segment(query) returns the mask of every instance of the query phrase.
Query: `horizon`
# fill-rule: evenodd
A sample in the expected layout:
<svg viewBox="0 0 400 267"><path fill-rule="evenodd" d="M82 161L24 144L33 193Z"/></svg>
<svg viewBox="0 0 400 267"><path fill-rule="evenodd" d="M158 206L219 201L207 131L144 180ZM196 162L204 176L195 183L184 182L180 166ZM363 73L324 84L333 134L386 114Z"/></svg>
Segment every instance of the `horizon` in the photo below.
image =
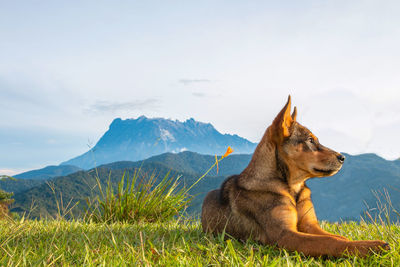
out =
<svg viewBox="0 0 400 267"><path fill-rule="evenodd" d="M184 123L188 121L193 120L198 123L209 124L215 129L215 128L212 124L204 122L194 120L193 118L188 119L184 121L181 121L177 119L175 120L169 118L153 117L147 117L141 114L141 116L134 118L120 119L122 118L116 118L112 121L119 120L138 120L143 117L149 120L164 120L181 123ZM186 153L187 152L214 157L214 155L201 153L199 152L188 150L185 150L177 152L173 151L169 151L158 154L139 160L122 160L125 161L139 162L144 161L150 158L169 153L174 154ZM66 162L60 162L59 164L53 165L48 165L32 169L22 171L22 172L10 174L11 173L1 173L4 175L19 175L28 172L38 170L49 167L55 167L63 165L66 166L74 166L76 165L63 164ZM370 153L366 152L366 153L353 154L342 151L338 151L347 156L355 157L363 155L373 155L385 160L392 161L400 160L400 158L391 160L386 159L375 153ZM254 153L238 153L233 150L232 155L251 155ZM114 162L112 162L99 164L97 167L122 161L118 160ZM221 152L221 154L217 154L218 157L225 152ZM250 141L247 138L246 140ZM242 138L244 137L238 136Z"/></svg>
<svg viewBox="0 0 400 267"><path fill-rule="evenodd" d="M161 2L156 1L117 3L90 0L82 3L58 2L33 3L29 1L5 2L0 11L0 32L3 38L0 51L0 96L3 108L0 117L0 174L13 174L57 164L86 152L104 134L112 120L118 117L125 119L142 115L183 121L190 118L212 124L221 134L235 134L256 143L285 103L288 94L292 95L292 107L297 106L299 122L310 129L327 147L350 154L373 153L391 161L400 157L400 89L400 77L397 72L400 67L400 22L398 1L372 2L358 1L292 1L279 3L260 1L248 2L226 1L179 2L175 1Z"/></svg>
<svg viewBox="0 0 400 267"><path fill-rule="evenodd" d="M183 150L185 151L173 152L175 151L170 151L159 154L140 160L133 161L131 160L116 161L114 162L100 164L99 166L96 166L96 168L106 165L112 164L120 162L141 162L151 158L166 154L171 154L192 153L197 154L205 156L215 157L215 155L199 153L199 152L192 151L188 150ZM62 165L65 166L69 166L78 167L74 165L64 164L63 162L57 165L47 165L39 168L27 170L23 171L24 172L14 174L15 176L29 172L34 171L40 170L49 167L57 167ZM400 159L388 160L374 153L351 154L344 152L341 151L339 152L347 156L356 157L364 155L372 155L385 160L390 161L396 161L400 160ZM236 153L233 151L231 155L231 156L240 155L251 155L254 153ZM222 152L221 154L216 156L222 156ZM317 179L319 178L317 177L312 177ZM2 174L5 175L11 175L9 174Z"/></svg>

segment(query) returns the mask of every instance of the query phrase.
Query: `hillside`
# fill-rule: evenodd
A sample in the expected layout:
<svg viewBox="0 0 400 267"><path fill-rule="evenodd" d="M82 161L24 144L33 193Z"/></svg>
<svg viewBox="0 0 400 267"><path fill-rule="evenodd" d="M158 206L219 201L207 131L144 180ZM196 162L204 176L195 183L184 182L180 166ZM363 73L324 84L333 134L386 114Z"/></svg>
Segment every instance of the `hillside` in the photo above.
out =
<svg viewBox="0 0 400 267"><path fill-rule="evenodd" d="M63 176L82 170L81 168L71 165L62 165L58 166L48 166L41 169L34 170L25 172L14 176L15 178L22 179L44 180L46 180L53 177L59 176Z"/></svg>
<svg viewBox="0 0 400 267"><path fill-rule="evenodd" d="M318 217L322 219L333 221L340 219L349 219L358 220L360 216L366 208L365 202L372 208L376 207L377 199L371 191L371 190L383 192L386 188L392 201L397 210L400 210L400 160L388 161L374 154L363 154L354 156L346 154L346 160L341 171L332 177L318 179L318 177L307 182L312 190L312 197ZM382 198L383 202L386 203L383 197Z"/></svg>
<svg viewBox="0 0 400 267"><path fill-rule="evenodd" d="M203 123L190 119L183 122L159 118L149 118L142 116L136 119L126 119L128 120L115 119L111 124L108 130L100 139L93 148L84 154L62 163L62 165L73 165L85 169L89 169L104 164L119 161L135 161L142 160L157 155L168 152L172 152L176 153L184 151L189 151L212 155L217 154L222 154L228 146L232 147L236 153L252 153L257 145L249 141L236 135L222 134L215 129L210 123Z"/></svg>
<svg viewBox="0 0 400 267"><path fill-rule="evenodd" d="M115 169L100 167L96 170L84 171L80 171L67 176L57 177L33 187L25 191L19 191L14 196L15 202L12 206L12 211L22 213L29 213L32 218L45 217L55 217L59 212L59 208L56 202L63 203L64 209L71 200L70 207L78 203L72 211L75 217L81 215L86 206L86 201L87 197L93 197L99 194L96 177L100 177L101 186L105 188L109 179L115 189L123 174L130 178L139 167L143 177L147 178L154 173L159 181L169 172L172 177L181 176L181 184L192 185L197 179L199 175L190 174L180 171L172 170L163 164L156 162L138 162L133 164L129 168ZM218 176L203 180L194 188L189 193L196 196L187 210L189 214L196 214L201 207L202 200L207 192L219 186L226 177ZM32 203L34 203L35 209L31 210ZM61 208L60 214L62 214L66 211Z"/></svg>
<svg viewBox="0 0 400 267"><path fill-rule="evenodd" d="M46 182L46 180L42 180L24 179L1 179L0 182L0 189L1 189L7 192L13 192L14 194L18 193L23 192Z"/></svg>
<svg viewBox="0 0 400 267"><path fill-rule="evenodd" d="M201 154L188 151L178 153L166 153L151 157L143 161L135 162L118 162L102 165L103 168L115 169L119 169L139 167L143 163L156 162L162 164L168 168L181 172L192 174L196 176L200 175L206 172L215 161L215 156ZM248 164L251 159L252 154L233 154L223 160L219 167L218 176L227 176L240 173ZM209 176L216 176L217 172L216 168L210 171Z"/></svg>
<svg viewBox="0 0 400 267"><path fill-rule="evenodd" d="M69 208L77 203L77 207L72 210L75 216L79 216L86 206L86 198L99 194L97 187L96 177L99 176L102 187L106 187L108 178L115 187L125 171L123 170L113 170L110 175L110 169L98 168L97 171L93 170L89 171L80 171L69 175L54 178L31 188L25 191L19 192L14 195L15 202L12 206L12 211L23 213L24 212L29 213L33 218L42 217L55 217L59 212L63 214L68 203L71 201ZM161 166L151 166L158 168L161 173L167 173L168 169L161 168ZM56 202L63 203L63 207L60 212ZM134 169L131 171L127 168L127 175L132 175ZM31 210L32 202L36 208ZM148 171L145 166L144 172Z"/></svg>
<svg viewBox="0 0 400 267"><path fill-rule="evenodd" d="M53 215L57 212L54 194L49 187L48 182L55 185L56 192L62 192L64 202L72 199L75 201L81 201L80 209L84 207L85 198L96 193L92 189L96 183L95 179L96 175L94 171L79 171L66 176L56 177L48 181L44 180L18 179L17 181L9 180L0 181L0 187L6 191L15 193L16 202L14 206L14 211L29 211L33 198L39 209L31 214L37 216L49 213ZM170 169L174 175L183 175L182 181L189 185L204 173L215 162L215 157L191 152L184 152L176 154L167 153L149 158L143 161L133 162L126 161L107 164L98 167L99 173L104 186L108 178L109 172L111 170L111 180L115 186L122 176L125 169L133 173L136 169L141 168L143 174L148 174L154 171L162 178ZM193 201L191 207L187 210L192 213L200 209L204 194L213 189L219 186L226 176L241 172L250 160L251 155L237 155L231 155L220 164L219 173L214 169L208 174L214 178L202 181L199 186L193 189L193 194L199 194Z"/></svg>

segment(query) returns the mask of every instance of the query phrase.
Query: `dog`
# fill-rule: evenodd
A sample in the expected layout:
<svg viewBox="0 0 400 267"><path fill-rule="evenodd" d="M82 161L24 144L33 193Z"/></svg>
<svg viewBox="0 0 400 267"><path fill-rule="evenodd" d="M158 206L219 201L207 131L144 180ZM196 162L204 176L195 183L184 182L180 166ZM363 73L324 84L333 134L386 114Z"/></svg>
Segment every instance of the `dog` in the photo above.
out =
<svg viewBox="0 0 400 267"><path fill-rule="evenodd" d="M357 255L364 257L373 251L378 252L390 249L387 243L379 240L357 241L351 241L342 236L332 234L320 228L311 199L311 192L304 182L309 178L331 176L337 173L342 167L345 157L341 154L321 145L317 137L309 130L296 121L297 109L291 114L291 98L289 94L287 103L273 121L272 125L268 127L262 139L257 146L249 164L240 174L231 176L224 181L220 189L211 191L205 197L202 208L201 220L203 231L208 233L219 234L224 232L234 238L241 240L251 239L266 245L276 245L287 250L300 252L307 256L327 256L340 257L344 255Z"/></svg>

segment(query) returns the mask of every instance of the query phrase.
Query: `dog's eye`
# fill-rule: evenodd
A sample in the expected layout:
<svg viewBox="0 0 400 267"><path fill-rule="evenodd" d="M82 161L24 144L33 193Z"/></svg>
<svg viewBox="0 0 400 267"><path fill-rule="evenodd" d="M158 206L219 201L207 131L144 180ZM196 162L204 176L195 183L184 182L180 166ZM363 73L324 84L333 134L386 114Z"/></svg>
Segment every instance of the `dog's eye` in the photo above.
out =
<svg viewBox="0 0 400 267"><path fill-rule="evenodd" d="M315 140L311 137L309 137L308 140L311 144L315 144Z"/></svg>

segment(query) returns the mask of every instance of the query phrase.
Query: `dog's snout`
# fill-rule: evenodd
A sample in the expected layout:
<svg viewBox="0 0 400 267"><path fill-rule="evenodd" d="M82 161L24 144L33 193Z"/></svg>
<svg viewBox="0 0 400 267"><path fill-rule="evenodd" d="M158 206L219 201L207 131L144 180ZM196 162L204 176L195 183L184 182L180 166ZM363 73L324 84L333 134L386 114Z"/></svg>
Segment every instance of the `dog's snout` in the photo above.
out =
<svg viewBox="0 0 400 267"><path fill-rule="evenodd" d="M340 163L343 163L345 159L345 156L341 154L339 154L338 153L337 158Z"/></svg>

